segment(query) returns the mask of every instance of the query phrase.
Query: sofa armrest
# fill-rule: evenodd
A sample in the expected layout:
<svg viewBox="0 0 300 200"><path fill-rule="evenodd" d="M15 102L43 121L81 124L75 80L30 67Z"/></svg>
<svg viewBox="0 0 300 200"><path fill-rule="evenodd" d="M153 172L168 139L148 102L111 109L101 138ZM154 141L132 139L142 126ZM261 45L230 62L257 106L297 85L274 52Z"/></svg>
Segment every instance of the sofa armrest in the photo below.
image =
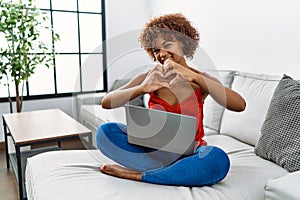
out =
<svg viewBox="0 0 300 200"><path fill-rule="evenodd" d="M100 105L102 100L106 93L104 92L100 93L96 93L80 94L76 96L75 104L76 108L76 115L77 119L79 119L81 108L84 105Z"/></svg>
<svg viewBox="0 0 300 200"><path fill-rule="evenodd" d="M100 93L95 93L81 94L76 96L76 99L77 107L84 105L100 105L102 100L106 93L104 92Z"/></svg>
<svg viewBox="0 0 300 200"><path fill-rule="evenodd" d="M296 171L298 172L293 172L281 177L274 179L269 180L265 186L265 199L268 200L281 200L285 199L294 200L299 200L300 198L300 192L299 188L300 182L300 171Z"/></svg>

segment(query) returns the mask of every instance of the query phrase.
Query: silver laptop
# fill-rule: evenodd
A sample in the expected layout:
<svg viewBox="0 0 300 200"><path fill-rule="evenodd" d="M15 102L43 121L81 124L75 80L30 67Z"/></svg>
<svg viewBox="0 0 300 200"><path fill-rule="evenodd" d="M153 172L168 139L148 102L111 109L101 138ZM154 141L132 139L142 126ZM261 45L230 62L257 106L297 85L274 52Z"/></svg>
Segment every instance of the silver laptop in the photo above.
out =
<svg viewBox="0 0 300 200"><path fill-rule="evenodd" d="M196 118L194 117L168 112L141 107L129 105L125 105L126 113L127 128L128 140L129 143L139 145L170 152L176 153L182 155L192 155L194 148L194 140L196 132Z"/></svg>

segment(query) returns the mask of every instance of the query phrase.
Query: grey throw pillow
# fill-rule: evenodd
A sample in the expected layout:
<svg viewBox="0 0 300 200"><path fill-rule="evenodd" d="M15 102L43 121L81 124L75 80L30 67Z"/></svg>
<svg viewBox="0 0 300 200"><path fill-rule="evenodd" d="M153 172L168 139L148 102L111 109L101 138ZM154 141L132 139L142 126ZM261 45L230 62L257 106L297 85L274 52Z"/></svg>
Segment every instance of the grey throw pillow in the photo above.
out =
<svg viewBox="0 0 300 200"><path fill-rule="evenodd" d="M275 90L263 125L261 131L261 135L255 147L255 153L259 156L270 161L274 162L288 171L292 172L300 170L300 83L288 76L284 75Z"/></svg>
<svg viewBox="0 0 300 200"><path fill-rule="evenodd" d="M118 79L114 81L111 87L108 92L115 90L119 88L129 82L132 79ZM143 99L143 95L142 95L138 97L137 96L134 100L133 98L129 103L130 105L141 106L143 107L144 105Z"/></svg>

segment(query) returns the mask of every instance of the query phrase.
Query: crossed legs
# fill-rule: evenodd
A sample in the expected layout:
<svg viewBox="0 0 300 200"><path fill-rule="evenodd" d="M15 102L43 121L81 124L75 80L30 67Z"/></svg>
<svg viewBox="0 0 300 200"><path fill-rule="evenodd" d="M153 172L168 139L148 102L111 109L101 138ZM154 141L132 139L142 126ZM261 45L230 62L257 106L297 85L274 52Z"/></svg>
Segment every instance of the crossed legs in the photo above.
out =
<svg viewBox="0 0 300 200"><path fill-rule="evenodd" d="M104 154L121 165L105 165L100 169L103 173L114 176L131 180L141 181L150 183L170 185L193 186L212 185L222 180L227 174L229 170L230 164L229 158L225 152L219 148L211 146L204 146L198 147L197 151L193 155L186 157L181 157L180 160L178 155L153 149L130 144L127 142L126 125L115 123L108 123L100 126L97 131L96 134L97 145L100 150Z"/></svg>

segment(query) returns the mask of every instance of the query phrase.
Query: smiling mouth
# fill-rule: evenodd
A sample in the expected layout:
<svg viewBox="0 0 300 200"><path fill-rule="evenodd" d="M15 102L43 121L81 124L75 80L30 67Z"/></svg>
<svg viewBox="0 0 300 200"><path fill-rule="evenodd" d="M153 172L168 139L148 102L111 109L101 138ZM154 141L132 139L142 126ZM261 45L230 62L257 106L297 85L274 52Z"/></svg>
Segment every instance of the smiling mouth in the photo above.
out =
<svg viewBox="0 0 300 200"><path fill-rule="evenodd" d="M172 57L168 57L168 58L161 59L160 63L163 65L165 65L165 63L168 59L172 59Z"/></svg>

